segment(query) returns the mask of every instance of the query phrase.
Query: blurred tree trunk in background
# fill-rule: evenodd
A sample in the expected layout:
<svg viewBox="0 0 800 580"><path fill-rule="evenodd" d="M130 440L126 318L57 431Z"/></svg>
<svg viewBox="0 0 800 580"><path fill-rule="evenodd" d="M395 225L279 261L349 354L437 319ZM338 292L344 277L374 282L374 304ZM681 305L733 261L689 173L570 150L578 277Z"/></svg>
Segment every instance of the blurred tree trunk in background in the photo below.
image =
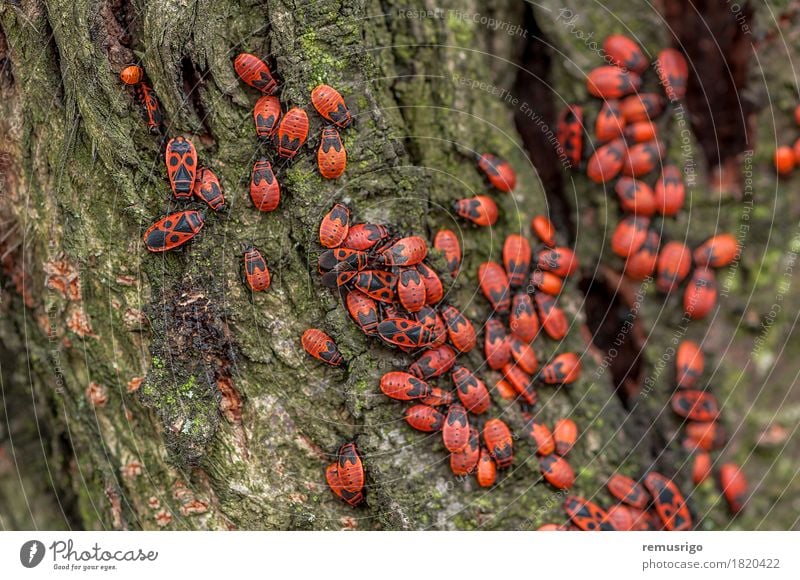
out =
<svg viewBox="0 0 800 580"><path fill-rule="evenodd" d="M549 211L581 254L583 279L569 283L560 301L574 322L568 339L558 346L537 340L540 361L563 349L586 353L584 378L568 389L542 391L546 423L570 414L586 433L569 459L579 474L574 493L609 502L602 484L617 469L636 476L653 463L689 489L686 456L673 436L677 424L663 409L671 385L670 364L630 418L630 401L615 395L615 378L601 366L602 348L587 349L583 305L593 308L592 288L609 282L598 274L598 243L617 210L578 176L574 191L548 172L547 151L538 158L533 128L545 135L563 101L587 101L579 72L601 63L563 23L562 3L501 3L490 9L473 0L411 6L387 0L379 2L227 2L160 0L25 0L0 3L0 255L2 259L0 355L5 423L0 429L0 525L3 529L36 528L141 529L531 529L547 521L561 521L563 496L543 484L518 409L496 397L492 413L503 414L517 433L515 465L491 491L452 476L441 441L412 431L402 422L401 406L385 399L377 388L379 376L410 361L360 334L335 295L320 286L316 267L318 221L337 200L348 203L356 220L391 224L397 231L431 236L442 226L457 228L448 208L453 200L483 192L485 185L464 150L492 151L510 160L519 173L516 193L497 197L503 216L492 230L462 229L465 262L458 280L450 281L440 256L432 261L451 287L449 299L477 323L489 315L486 302L475 294L477 265L498 255L505 234L527 230L531 216ZM340 88L356 119L344 134L349 166L342 180L327 183L316 172L314 152L321 124L313 114L309 143L292 164L278 164L284 200L273 214L258 214L247 198L247 185L257 146L250 112L257 96L234 76L232 60L242 50L267 56L282 83L279 94L284 105L310 108L309 93L321 81ZM140 235L156 218L173 209L158 140L146 131L133 95L116 76L130 62L141 62L163 106L168 136L191 136L200 158L221 177L230 210L207 218L205 230L185 249L163 257L146 253ZM354 510L333 497L324 482L324 468L341 442L356 437L368 470L367 506ZM709 339L723 351L740 315L754 325L770 310L748 299L764 245L752 244L719 313L725 326ZM698 184L697 230L736 229L741 195L709 194ZM632 4L614 1L605 4L654 50L672 42L661 18ZM271 290L251 299L238 278L242 244L254 241L268 258L274 281ZM640 324L653 334L640 364L646 374L665 350L679 315L664 322L657 311L664 299L649 293ZM304 354L298 337L313 325L333 335L350 364L347 371L324 367ZM706 528L730 525L716 495L710 486L691 499ZM580 25L599 39L617 26L600 6L582 9ZM718 394L734 393L740 364L719 366ZM794 324L787 309L769 331L784 337ZM759 219L797 220L795 208L761 215ZM749 454L755 426L733 438ZM464 360L473 369L482 365L478 348ZM780 277L780 256L773 255L769 267ZM783 252L788 233L771 251Z"/></svg>

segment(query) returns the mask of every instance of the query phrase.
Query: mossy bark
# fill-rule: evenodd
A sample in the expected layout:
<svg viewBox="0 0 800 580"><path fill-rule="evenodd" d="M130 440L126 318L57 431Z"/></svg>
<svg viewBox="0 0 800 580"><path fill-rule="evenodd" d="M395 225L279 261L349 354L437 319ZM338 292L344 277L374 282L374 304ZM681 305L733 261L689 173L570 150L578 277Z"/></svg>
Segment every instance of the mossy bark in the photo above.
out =
<svg viewBox="0 0 800 580"><path fill-rule="evenodd" d="M270 2L25 0L0 6L3 67L0 129L4 282L0 328L6 412L16 417L2 437L0 480L5 506L26 501L30 509L0 509L3 527L84 527L90 529L533 529L545 521L560 521L563 495L543 485L529 440L518 436L515 466L490 491L451 476L440 439L413 432L402 423L400 406L381 397L378 377L409 362L406 356L378 345L357 330L336 296L321 287L316 268L318 223L334 202L345 200L358 220L391 224L396 231L430 236L442 225L458 229L466 258L459 278L448 282L449 298L475 322L486 319L488 305L475 293L477 264L498 254L502 238L511 231L526 231L530 216L547 211L543 190L514 127L514 112L499 90L510 90L518 74L514 64L527 37L509 28L523 21L523 7L510 1L491 9L472 1L413 7L391 1ZM284 105L310 108L309 90L322 81L340 88L356 119L344 134L349 169L338 182L323 181L316 170L314 151L321 123L313 114L309 143L292 163L277 165L284 197L276 213L258 214L247 199L248 172L258 151L250 114L256 95L236 79L231 60L242 50L267 56L282 81L279 94ZM132 94L117 81L122 65L141 61L164 108L167 134L192 137L201 161L219 174L230 208L209 218L203 233L184 250L163 256L147 254L140 235L154 219L172 209L159 143L143 126ZM601 486L616 469L637 476L650 462L650 450L636 445L636 430L618 429L627 417L609 378L586 356L585 378L570 388L543 392L545 422L570 414L586 433L570 459L578 474L575 493L607 500ZM520 185L513 195L496 195L503 216L495 228L479 230L454 222L448 206L455 199L484 192L486 187L465 150L498 152L517 168ZM331 496L322 472L340 443L356 437L368 470L368 502L355 511ZM274 281L270 291L251 297L239 280L241 245L253 240L268 258ZM309 359L300 347L299 335L312 325L329 331L350 363L347 370L330 369ZM585 351L580 291L570 282L561 300L574 324L558 350ZM496 398L493 407L521 435L522 419L516 407ZM578 239L585 266L596 263L596 246ZM537 341L541 361L549 358L557 346ZM497 31L473 15L509 25ZM478 352L465 357L469 366L482 367ZM80 291L71 293L76 273ZM444 273L440 256L432 261Z"/></svg>

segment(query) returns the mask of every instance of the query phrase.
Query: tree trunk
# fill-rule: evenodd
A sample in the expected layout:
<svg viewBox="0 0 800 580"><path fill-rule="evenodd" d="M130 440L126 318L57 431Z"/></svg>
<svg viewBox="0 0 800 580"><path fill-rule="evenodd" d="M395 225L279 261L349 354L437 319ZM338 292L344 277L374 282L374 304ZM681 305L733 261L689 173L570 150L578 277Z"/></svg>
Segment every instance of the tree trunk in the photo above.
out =
<svg viewBox="0 0 800 580"><path fill-rule="evenodd" d="M462 229L465 258L458 280L448 278L441 255L431 261L451 287L447 298L476 322L487 319L488 305L475 295L477 264L497 255L505 234L528 230L529 218L552 207L563 234L573 236L582 261L582 284L570 282L560 300L574 324L562 345L536 340L541 361L563 350L586 352L583 301L591 322L601 320L609 305L592 302L596 263L614 264L596 251L611 211L579 176L577 193L563 189L536 153L539 126L521 103L551 126L560 101L587 101L580 79L542 39L546 37L585 69L598 64L558 20L560 3L543 1L538 9L508 1L489 11L476 0L407 4L390 0L310 3L149 0L24 0L0 4L0 170L0 248L3 274L0 333L6 431L0 430L0 524L3 528L174 529L534 529L545 521L561 521L563 496L544 485L518 409L495 396L492 412L507 419L517 435L514 467L489 491L451 475L441 441L410 430L401 419L401 407L382 396L376 386L382 373L407 366L410 358L361 334L335 295L321 286L317 268L319 221L335 202L346 201L357 220L390 224L395 231L432 237L440 226L457 227L449 210L452 200L482 192L487 187L464 150L496 152L517 168L519 185L513 195L495 195L502 212L496 228ZM614 395L617 379L602 365L603 345L593 344L584 360L584 377L570 388L544 391L543 420L572 416L585 434L569 459L579 475L573 493L608 500L601 487L616 469L636 476L653 464L687 482L685 456L673 435L677 423L661 411L666 401L671 366L657 376L655 394L637 403ZM314 152L321 124L313 114L309 143L292 163L277 165L284 196L278 211L260 215L247 198L247 185L257 146L250 114L257 95L236 78L231 61L242 50L267 56L281 80L281 103L310 109L309 92L322 81L340 88L356 120L343 134L349 165L342 180L325 182L316 171ZM140 235L155 219L173 209L158 139L146 132L133 94L117 80L122 66L141 61L164 109L167 136L188 135L196 144L200 161L220 175L229 210L208 217L205 229L186 249L163 256L148 254ZM355 437L366 461L367 505L354 509L336 499L325 485L324 468L340 444ZM661 358L679 321L659 317L661 298L650 293L637 325L656 330L647 344L643 369ZM240 281L241 247L250 240L262 248L274 277L271 289L252 298ZM312 325L332 334L349 364L347 370L332 369L306 357L298 338ZM710 488L690 500L709 527L729 525L728 518L706 512L719 498ZM654 48L671 39L657 16L637 17ZM725 313L750 294L746 278L721 305ZM721 363L722 391L733 390L738 362ZM718 205L707 203L697 211L712 233ZM483 366L478 348L463 359L474 369ZM630 3L614 2L623 18L638 11ZM551 95L540 91L545 76L557 87ZM787 312L771 333L794 324ZM620 324L628 307L616 301ZM738 214L732 211L724 220L734 228Z"/></svg>

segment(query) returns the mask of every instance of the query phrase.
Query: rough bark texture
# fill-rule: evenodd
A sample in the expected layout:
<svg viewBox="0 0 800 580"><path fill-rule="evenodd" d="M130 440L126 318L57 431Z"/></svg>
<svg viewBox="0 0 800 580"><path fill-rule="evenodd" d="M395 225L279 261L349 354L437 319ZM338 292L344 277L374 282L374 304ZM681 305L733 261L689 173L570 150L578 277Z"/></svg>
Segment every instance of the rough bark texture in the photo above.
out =
<svg viewBox="0 0 800 580"><path fill-rule="evenodd" d="M563 101L587 101L581 75L601 61L559 18L564 2L539 1L540 9L509 2L491 10L475 1L408 5L387 0L344 2L24 0L0 4L0 130L2 295L0 329L3 401L8 423L0 432L0 524L4 529L35 528L142 529L533 529L545 521L560 520L563 497L542 483L529 441L518 437L515 467L490 491L451 476L440 439L413 432L401 421L400 406L384 399L377 387L380 375L409 361L363 336L316 274L318 221L335 201L346 200L358 219L392 224L396 231L431 235L441 225L459 228L448 211L451 201L486 189L465 150L494 151L516 166L520 183L514 195L497 196L503 215L495 229L460 228L466 260L449 296L474 321L486 320L487 304L475 293L477 264L499 253L500 241L551 205L581 254L583 284L569 283L561 301L574 323L563 345L537 341L540 360L559 350L586 350L582 304L590 306L593 286L616 292L599 264L620 265L597 244L618 214L603 192L579 176L562 189L546 180L547 197L527 152L537 150L524 136L536 119L519 115L523 101L550 126ZM798 409L782 402L795 377L769 374L788 362L797 300L784 291L783 309L765 336L767 344L746 368L741 367L786 271L799 209L763 171L755 186L760 205L752 212L745 254L731 280L705 344L726 354L710 364L735 440L726 456L746 460L760 428L775 419L789 422ZM674 436L679 424L663 411L673 373L656 365L677 332L680 314L650 290L637 319L648 339L636 383L654 376L653 392L635 402L614 396L615 378L599 364L602 347L589 350L583 379L570 388L542 392L544 421L571 414L585 432L570 461L579 473L574 493L609 501L601 486L616 469L636 476L652 464L685 483L688 464ZM313 154L321 124L313 115L309 144L294 162L278 169L285 196L277 212L259 215L245 193L256 146L250 111L257 96L236 79L231 59L244 50L268 56L281 78L281 102L310 109L309 90L322 81L340 88L357 119L344 136L349 162L344 178L334 183L320 179ZM157 140L146 132L131 93L117 81L122 65L140 59L164 107L168 135L191 135L202 162L218 172L230 204L227 213L210 216L203 232L187 249L163 257L147 254L139 240L144 227L173 207ZM792 527L790 515L771 505L792 498L794 469L777 448L749 458L745 468L754 484L769 468L749 514L732 525L711 485L690 498L703 527ZM737 230L748 190L707 193L700 155L691 213L666 226L675 238L699 241L718 229ZM355 511L331 496L322 471L341 441L356 437L368 469L368 505ZM763 145L748 162L764 170L771 150L769 106L789 124L795 88L787 81L762 107L747 146ZM673 40L660 15L617 1L603 4L641 38L652 54ZM241 245L252 239L263 249L274 275L270 291L251 299L238 279ZM330 369L306 358L298 338L311 325L332 333L350 364L347 371ZM572 9L596 40L623 27L599 6ZM549 61L550 94L535 93L541 77L524 65L530 53ZM527 27L526 34L492 29L469 17L476 14ZM519 410L497 398L493 410L520 432ZM629 307L617 300L612 322L625 319ZM780 30L761 8L763 32ZM511 105L497 89L512 90L520 102ZM604 304L589 316L599 325L606 316ZM692 324L690 335L702 339L707 325ZM475 369L482 365L477 351L466 358ZM679 134L670 143L676 156L681 154ZM787 50L774 40L763 51ZM133 393L128 383L144 378Z"/></svg>

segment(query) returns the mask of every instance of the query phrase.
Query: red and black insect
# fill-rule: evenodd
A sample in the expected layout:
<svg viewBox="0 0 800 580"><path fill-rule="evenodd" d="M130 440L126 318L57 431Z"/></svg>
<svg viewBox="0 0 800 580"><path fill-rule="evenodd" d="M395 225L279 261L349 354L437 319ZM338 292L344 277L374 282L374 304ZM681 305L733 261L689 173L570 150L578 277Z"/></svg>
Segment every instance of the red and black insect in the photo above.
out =
<svg viewBox="0 0 800 580"><path fill-rule="evenodd" d="M451 405L456 399L451 391L445 391L444 389L437 387L431 387L430 392L428 396L420 400L421 403L434 407Z"/></svg>
<svg viewBox="0 0 800 580"><path fill-rule="evenodd" d="M478 483L481 487L490 487L495 484L496 478L497 466L489 451L485 448L481 446L476 476Z"/></svg>
<svg viewBox="0 0 800 580"><path fill-rule="evenodd" d="M650 501L649 495L642 485L631 478L620 474L614 474L607 482L608 489L612 496L624 503L639 509L645 509Z"/></svg>
<svg viewBox="0 0 800 580"><path fill-rule="evenodd" d="M360 456L356 447L355 443L350 442L342 445L339 450L337 468L340 482L344 490L355 493L363 489L365 481L364 467Z"/></svg>
<svg viewBox="0 0 800 580"><path fill-rule="evenodd" d="M119 75L122 82L127 85L138 85L144 78L144 71L140 66L134 65L129 65L122 70Z"/></svg>
<svg viewBox="0 0 800 580"><path fill-rule="evenodd" d="M434 305L441 301L444 295L444 289L440 279L436 272L424 263L420 263L415 267L423 279L426 291L426 303L429 305Z"/></svg>
<svg viewBox="0 0 800 580"><path fill-rule="evenodd" d="M456 360L456 355L452 348L446 345L441 345L426 351L413 363L408 368L409 372L420 379L431 379L442 375L452 369Z"/></svg>
<svg viewBox="0 0 800 580"><path fill-rule="evenodd" d="M280 119L282 113L279 99L275 96L265 95L258 99L254 107L253 114L256 131L258 137L266 140L272 138L277 130Z"/></svg>
<svg viewBox="0 0 800 580"><path fill-rule="evenodd" d="M678 347L676 357L676 370L677 384L678 388L687 389L694 388L704 371L704 356L699 346L694 341L683 340Z"/></svg>
<svg viewBox="0 0 800 580"><path fill-rule="evenodd" d="M441 430L444 422L444 416L434 408L430 406L422 404L417 404L405 410L404 417L407 423L414 429L425 432L435 432Z"/></svg>
<svg viewBox="0 0 800 580"><path fill-rule="evenodd" d="M459 403L454 403L449 406L442 429L443 441L446 449L452 453L463 450L468 444L470 432L470 428L465 408Z"/></svg>
<svg viewBox="0 0 800 580"><path fill-rule="evenodd" d="M456 387L456 393L460 401L469 412L476 414L481 414L487 411L492 403L487 389L484 382L474 375L470 370L463 366L458 365L453 368L452 375L452 380Z"/></svg>
<svg viewBox="0 0 800 580"><path fill-rule="evenodd" d="M657 264L660 241L660 238L657 232L653 230L648 230L645 241L637 251L629 255L626 262L624 271L626 275L634 280L643 281L654 272Z"/></svg>
<svg viewBox="0 0 800 580"><path fill-rule="evenodd" d="M725 443L727 439L725 431L719 423L715 421L705 422L688 421L685 427L686 433L686 438L684 441L684 447L692 451L696 450L711 451L721 448Z"/></svg>
<svg viewBox="0 0 800 580"><path fill-rule="evenodd" d="M577 269L579 265L577 258L571 249L564 247L556 247L543 250L537 254L536 267L542 270L551 272L562 277L567 277L572 275Z"/></svg>
<svg viewBox="0 0 800 580"><path fill-rule="evenodd" d="M561 340L567 333L569 326L566 316L562 309L556 306L556 301L554 297L550 295L542 293L536 293L534 297L538 313L538 317L544 330L551 339L556 340Z"/></svg>
<svg viewBox="0 0 800 580"><path fill-rule="evenodd" d="M152 88L142 81L136 87L136 94L142 108L142 113L151 134L159 134L162 128L163 118L159 101Z"/></svg>
<svg viewBox="0 0 800 580"><path fill-rule="evenodd" d="M387 318L378 323L378 334L384 341L397 346L411 348L418 348L431 345L434 341L434 330L427 326L414 320L410 320L403 318Z"/></svg>
<svg viewBox="0 0 800 580"><path fill-rule="evenodd" d="M719 408L716 398L710 393L703 391L688 389L684 389L674 393L671 398L671 407L675 413L682 417L695 421L707 422L716 420L719 415Z"/></svg>
<svg viewBox="0 0 800 580"><path fill-rule="evenodd" d="M344 490L338 474L338 468L337 463L331 463L326 470L326 480L329 486L335 495L353 507L355 507L361 503L364 498L362 489L354 493Z"/></svg>
<svg viewBox="0 0 800 580"><path fill-rule="evenodd" d="M218 178L210 169L199 166L193 188L193 193L195 197L205 202L213 211L221 211L225 209L225 201Z"/></svg>
<svg viewBox="0 0 800 580"><path fill-rule="evenodd" d="M569 162L571 167L577 167L580 163L582 158L583 150L584 119L582 107L572 104L565 107L559 114L557 128L557 141L563 152Z"/></svg>
<svg viewBox="0 0 800 580"><path fill-rule="evenodd" d="M640 121L626 125L623 131L623 136L628 143L643 143L657 139L658 135L657 125L650 121Z"/></svg>
<svg viewBox="0 0 800 580"><path fill-rule="evenodd" d="M270 163L266 158L260 158L253 166L250 183L250 197L258 211L269 212L273 211L278 207L281 197L279 184L275 176Z"/></svg>
<svg viewBox="0 0 800 580"><path fill-rule="evenodd" d="M609 181L618 175L622 168L626 158L626 148L623 139L615 139L598 148L590 158L587 163L586 170L587 175L594 183L604 183Z"/></svg>
<svg viewBox="0 0 800 580"><path fill-rule="evenodd" d="M655 119L662 113L665 107L665 100L659 93L638 93L627 97L620 102L620 110L627 124L631 124Z"/></svg>
<svg viewBox="0 0 800 580"><path fill-rule="evenodd" d="M294 157L298 152L307 139L309 126L308 118L304 109L295 107L289 110L280 121L276 135L276 143L278 154L282 157L290 159Z"/></svg>
<svg viewBox="0 0 800 580"><path fill-rule="evenodd" d="M252 245L249 245L245 250L243 259L244 261L244 275L247 286L254 292L263 291L267 290L270 286L271 282L271 277L266 262L261 252Z"/></svg>
<svg viewBox="0 0 800 580"><path fill-rule="evenodd" d="M553 247L556 245L556 229L552 222L545 215L538 215L531 219L531 227L534 233L546 246Z"/></svg>
<svg viewBox="0 0 800 580"><path fill-rule="evenodd" d="M408 373L399 371L392 371L383 375L380 381L380 390L387 396L393 399L404 401L419 399L429 396L430 390L428 383Z"/></svg>
<svg viewBox="0 0 800 580"><path fill-rule="evenodd" d="M495 388L500 397L506 400L513 400L517 398L517 393L513 386L509 382L504 379L498 379L495 384Z"/></svg>
<svg viewBox="0 0 800 580"><path fill-rule="evenodd" d="M336 179L342 175L346 169L347 159L346 151L338 131L333 126L327 126L322 129L319 147L317 153L317 161L320 174L327 179Z"/></svg>
<svg viewBox="0 0 800 580"><path fill-rule="evenodd" d="M502 322L496 318L490 317L487 321L484 328L484 352L485 358L489 367L496 370L501 368L510 361L511 353L504 326Z"/></svg>
<svg viewBox="0 0 800 580"><path fill-rule="evenodd" d="M521 368L509 361L501 370L503 377L513 388L516 393L529 405L535 405L538 400L538 394L529 374L525 373Z"/></svg>
<svg viewBox="0 0 800 580"><path fill-rule="evenodd" d="M620 257L627 258L640 250L647 239L650 220L648 217L637 215L627 215L618 224L612 236L611 243L611 248L614 253Z"/></svg>
<svg viewBox="0 0 800 580"><path fill-rule="evenodd" d="M479 433L474 427L470 427L467 445L461 450L450 455L450 467L454 475L459 476L465 476L476 470L480 455L480 450Z"/></svg>
<svg viewBox="0 0 800 580"><path fill-rule="evenodd" d="M458 200L453 205L453 209L457 215L470 221L476 225L481 226L491 226L497 221L498 215L498 209L496 204L493 199L487 196L475 196L475 197Z"/></svg>
<svg viewBox="0 0 800 580"><path fill-rule="evenodd" d="M425 285L418 271L414 268L400 268L397 289L397 295L400 302L407 311L414 313L419 312L425 305Z"/></svg>
<svg viewBox="0 0 800 580"><path fill-rule="evenodd" d="M457 236L452 230L444 229L437 232L433 244L434 248L442 252L446 261L448 270L453 278L457 277L460 266L462 257L460 244Z"/></svg>
<svg viewBox="0 0 800 580"><path fill-rule="evenodd" d="M368 253L356 250L352 250L347 248L338 247L325 250L319 255L318 264L320 273L329 271L362 270L369 266L371 258Z"/></svg>
<svg viewBox="0 0 800 580"><path fill-rule="evenodd" d="M361 251L365 251L370 249L383 240L389 237L389 231L385 226L377 224L359 223L351 226L347 235L342 243L344 247Z"/></svg>
<svg viewBox="0 0 800 580"><path fill-rule="evenodd" d="M254 55L246 53L241 53L236 58L234 62L234 69L243 82L265 94L269 95L274 93L277 87L277 82L273 77L267 64L262 60Z"/></svg>
<svg viewBox="0 0 800 580"><path fill-rule="evenodd" d="M698 267L719 268L727 266L738 256L739 252L738 242L733 235L727 233L723 233L710 238L697 247L693 253L694 262Z"/></svg>
<svg viewBox="0 0 800 580"><path fill-rule="evenodd" d="M329 85L321 84L314 88L311 93L311 100L313 105L320 115L329 121L341 128L346 128L352 120L351 115L340 93L335 89Z"/></svg>
<svg viewBox="0 0 800 580"><path fill-rule="evenodd" d="M692 528L692 519L684 498L679 489L674 482L657 472L649 472L644 479L644 486L653 498L655 509L662 522L665 529L669 531L686 531Z"/></svg>
<svg viewBox="0 0 800 580"><path fill-rule="evenodd" d="M509 192L513 190L516 184L516 175L510 164L505 160L489 153L485 153L478 158L478 166L485 174L493 186L497 189L504 192Z"/></svg>
<svg viewBox="0 0 800 580"><path fill-rule="evenodd" d="M148 228L143 237L144 242L148 250L152 252L163 252L177 248L190 240L201 230L204 224L204 217L199 211L187 210L168 215L160 219Z"/></svg>
<svg viewBox="0 0 800 580"><path fill-rule="evenodd" d="M187 199L191 197L197 169L197 154L194 146L191 141L180 136L170 140L166 147L165 160L169 179L175 198L180 199Z"/></svg>
<svg viewBox="0 0 800 580"><path fill-rule="evenodd" d="M561 293L563 286L563 279L556 275L550 272L538 270L531 271L530 282L533 287L540 291L553 296L557 296Z"/></svg>
<svg viewBox="0 0 800 580"><path fill-rule="evenodd" d="M529 425L529 434L536 444L538 454L544 456L552 454L555 450L555 441L551 430L543 423L531 421Z"/></svg>
<svg viewBox="0 0 800 580"><path fill-rule="evenodd" d="M671 101L681 99L685 96L688 82L688 64L684 56L678 51L672 48L668 48L661 51L658 56L655 68L667 97Z"/></svg>
<svg viewBox="0 0 800 580"><path fill-rule="evenodd" d="M569 352L560 354L542 368L538 378L548 384L570 384L579 378L581 373L581 365L580 358L574 353Z"/></svg>
<svg viewBox="0 0 800 580"><path fill-rule="evenodd" d="M479 267L478 272L479 284L483 294L491 304L494 310L500 313L506 313L510 310L509 281L502 266L495 262L490 261L482 263Z"/></svg>
<svg viewBox="0 0 800 580"><path fill-rule="evenodd" d="M365 334L370 335L377 333L378 319L378 310L376 302L371 298L355 288L346 295L346 305L349 313Z"/></svg>
<svg viewBox="0 0 800 580"><path fill-rule="evenodd" d="M548 483L557 489L564 490L569 489L573 486L575 479L575 474L568 461L554 454L539 457L539 463L541 472Z"/></svg>
<svg viewBox="0 0 800 580"><path fill-rule="evenodd" d="M748 487L747 481L740 467L733 463L727 463L720 468L719 477L721 490L732 512L737 513L743 509L747 499Z"/></svg>
<svg viewBox="0 0 800 580"><path fill-rule="evenodd" d="M572 419L566 418L561 418L554 423L553 435L555 443L556 453L562 456L566 455L576 443L578 435L578 429L576 424Z"/></svg>
<svg viewBox="0 0 800 580"><path fill-rule="evenodd" d="M531 249L530 244L526 238L518 234L511 234L506 237L503 248L503 261L508 277L509 284L514 288L522 286L525 283L531 262Z"/></svg>
<svg viewBox="0 0 800 580"><path fill-rule="evenodd" d="M457 309L450 305L445 305L440 310L445 322L450 340L457 350L463 353L468 352L473 349L476 344L476 332L471 322Z"/></svg>
<svg viewBox="0 0 800 580"><path fill-rule="evenodd" d="M574 524L584 531L614 531L615 529L609 520L607 512L594 503L579 496L569 496L565 501L563 508Z"/></svg>
<svg viewBox="0 0 800 580"><path fill-rule="evenodd" d="M656 288L661 292L668 293L677 288L689 273L691 266L691 253L688 247L681 243L676 241L672 241L667 243L661 250L657 263L657 269Z"/></svg>
<svg viewBox="0 0 800 580"><path fill-rule="evenodd" d="M612 100L605 102L598 113L595 124L595 135L599 142L607 142L621 137L625 126L625 120L621 113L618 101Z"/></svg>
<svg viewBox="0 0 800 580"><path fill-rule="evenodd" d="M434 340L432 346L440 346L444 344L448 338L446 326L442 317L436 310L426 304L416 315L416 320L433 330Z"/></svg>
<svg viewBox="0 0 800 580"><path fill-rule="evenodd" d="M409 236L398 240L378 254L377 259L378 263L388 266L413 266L422 262L427 255L428 248L425 240L418 236Z"/></svg>
<svg viewBox="0 0 800 580"><path fill-rule="evenodd" d="M538 333L539 329L539 320L530 297L526 292L516 292L512 299L511 311L509 317L509 327L513 335L526 342L532 342Z"/></svg>
<svg viewBox="0 0 800 580"><path fill-rule="evenodd" d="M587 78L587 89L593 96L607 100L610 99L618 99L635 92L641 87L641 78L636 73L631 73L614 66L600 66L591 71Z"/></svg>
<svg viewBox="0 0 800 580"><path fill-rule="evenodd" d="M530 344L512 335L508 340L511 355L515 362L525 373L532 374L538 370L539 365L537 357L533 348Z"/></svg>
<svg viewBox="0 0 800 580"><path fill-rule="evenodd" d="M644 182L630 177L620 177L615 186L615 190L618 196L622 210L627 213L648 217L653 215L656 210L656 199L652 188Z"/></svg>
<svg viewBox="0 0 800 580"><path fill-rule="evenodd" d="M630 511L629 512L630 507L622 504L615 504L608 508L607 513L608 522L618 531L632 531L633 524L633 517Z"/></svg>
<svg viewBox="0 0 800 580"><path fill-rule="evenodd" d="M613 64L626 69L641 75L648 67L649 63L642 50L637 43L628 37L623 35L616 34L606 37L603 43L603 49Z"/></svg>
<svg viewBox="0 0 800 580"><path fill-rule="evenodd" d="M695 486L698 486L708 479L711 475L712 471L712 459L710 453L699 451L693 454L692 475L692 479Z"/></svg>
<svg viewBox="0 0 800 580"><path fill-rule="evenodd" d="M716 280L712 270L705 268L696 268L685 290L683 299L684 311L691 320L699 320L706 317L716 306L718 293Z"/></svg>
<svg viewBox="0 0 800 580"><path fill-rule="evenodd" d="M498 468L503 469L509 467L513 461L513 446L511 433L507 425L501 419L490 419L484 424L483 433L484 442L492 457L495 461Z"/></svg>
<svg viewBox="0 0 800 580"><path fill-rule="evenodd" d="M665 152L665 148L661 142L657 140L652 140L647 142L635 144L628 148L626 157L621 170L624 176L641 177L655 170L661 163L661 159Z"/></svg>
<svg viewBox="0 0 800 580"><path fill-rule="evenodd" d="M395 297L397 282L397 277L394 273L377 270L364 270L357 273L354 278L354 285L360 290L368 296L380 302L389 303L393 302Z"/></svg>
<svg viewBox="0 0 800 580"><path fill-rule="evenodd" d="M349 209L345 206L337 203L333 207L323 218L320 225L319 234L320 244L327 248L338 248L346 239L349 231L350 217Z"/></svg>
<svg viewBox="0 0 800 580"><path fill-rule="evenodd" d="M312 328L305 331L302 336L301 341L303 347L306 352L313 357L332 366L344 366L344 360L335 343L331 337L319 329Z"/></svg>

